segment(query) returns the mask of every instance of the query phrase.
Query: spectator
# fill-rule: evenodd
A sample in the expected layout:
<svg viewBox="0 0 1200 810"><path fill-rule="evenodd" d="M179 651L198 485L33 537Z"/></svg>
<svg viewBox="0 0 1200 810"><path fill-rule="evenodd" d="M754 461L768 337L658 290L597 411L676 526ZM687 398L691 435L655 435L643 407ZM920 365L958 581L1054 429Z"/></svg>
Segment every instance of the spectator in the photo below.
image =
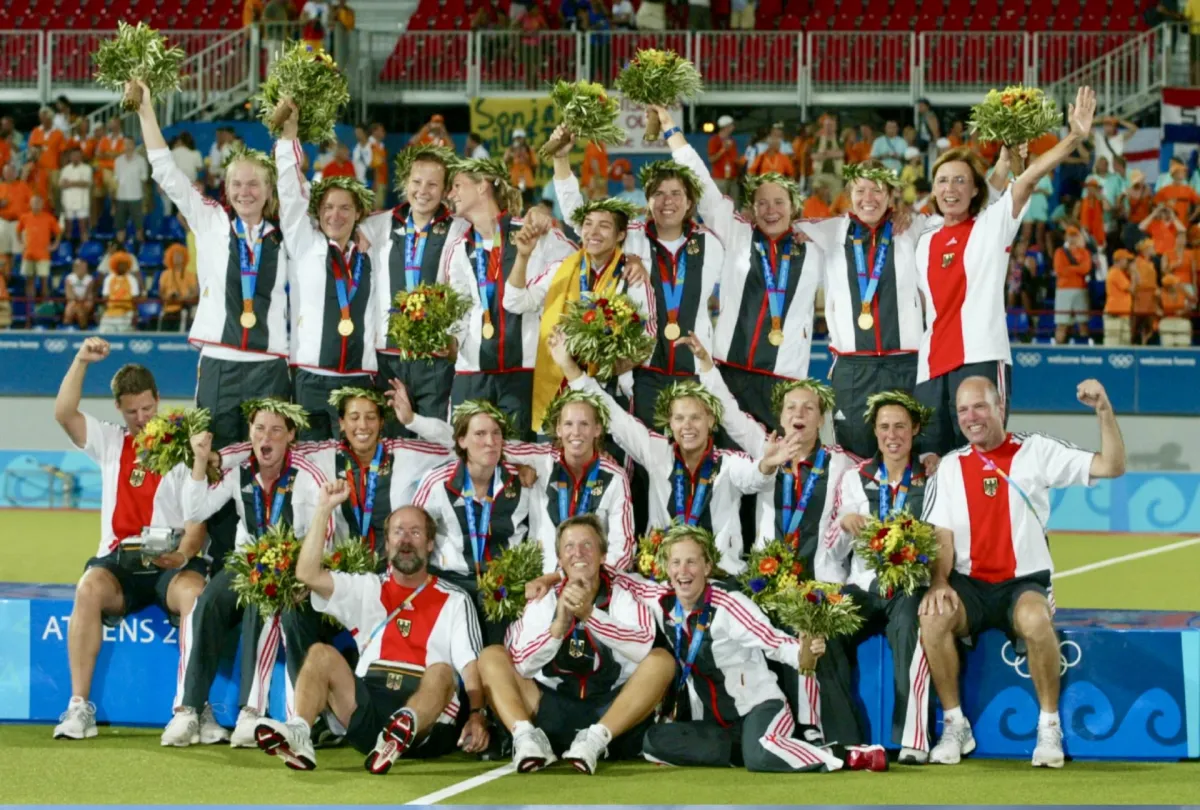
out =
<svg viewBox="0 0 1200 810"><path fill-rule="evenodd" d="M749 0L732 0L731 6L730 25L731 30L753 30L756 26L756 3Z"/></svg>
<svg viewBox="0 0 1200 810"><path fill-rule="evenodd" d="M551 26L544 13L541 5L536 5L522 15L517 24L520 29L527 33L535 33L541 31L548 30Z"/></svg>
<svg viewBox="0 0 1200 810"><path fill-rule="evenodd" d="M1105 283L1106 295L1103 318L1105 346L1126 346L1131 344L1133 309L1132 284L1130 274L1134 256L1129 250L1119 249L1113 253L1113 264L1109 269Z"/></svg>
<svg viewBox="0 0 1200 810"><path fill-rule="evenodd" d="M1164 268L1162 283L1161 304L1163 317L1159 326L1161 344L1165 347L1186 347L1191 345L1192 337L1191 317L1196 308L1197 297L1195 281L1195 268L1184 258L1186 237L1181 233L1179 251L1181 255L1178 261L1170 263L1170 269Z"/></svg>
<svg viewBox="0 0 1200 810"><path fill-rule="evenodd" d="M1153 250L1151 255L1157 254L1161 257L1174 249L1177 233L1185 230L1183 223L1179 220L1174 210L1165 203L1159 203L1150 215L1143 220L1139 226L1142 231L1149 235ZM1142 243L1148 240L1141 240L1138 244L1139 255L1142 251Z"/></svg>
<svg viewBox="0 0 1200 810"><path fill-rule="evenodd" d="M585 9L587 13L587 29L593 31L607 31L612 27L606 0L590 0L590 3L585 3ZM607 41L601 43L600 37L594 37L592 42L607 45Z"/></svg>
<svg viewBox="0 0 1200 810"><path fill-rule="evenodd" d="M1009 311L1017 311L1025 315L1022 339L1026 342L1032 339L1033 328L1031 314L1035 308L1035 303L1039 301L1037 286L1037 262L1028 252L1028 243L1019 238L1012 249L1009 264L1009 276L1006 293L1006 303Z"/></svg>
<svg viewBox="0 0 1200 810"><path fill-rule="evenodd" d="M350 178L356 178L357 174L355 166L352 160L349 147L341 143L336 143L333 159L326 164L321 173L323 178L342 176Z"/></svg>
<svg viewBox="0 0 1200 810"><path fill-rule="evenodd" d="M198 303L199 289L196 274L188 269L189 259L189 250L181 244L173 244L167 250L164 257L164 268L159 277L159 294L163 303L162 314L159 327L160 331L184 331L191 316L191 307Z"/></svg>
<svg viewBox="0 0 1200 810"><path fill-rule="evenodd" d="M14 161L14 149L12 143L12 131L5 133L0 133L0 167L5 166Z"/></svg>
<svg viewBox="0 0 1200 810"><path fill-rule="evenodd" d="M847 154L847 147L839 138L837 132L837 119L832 114L826 113L819 120L820 128L810 153L813 167L813 189L822 184L828 191L832 198L840 194L843 183L841 171Z"/></svg>
<svg viewBox="0 0 1200 810"><path fill-rule="evenodd" d="M263 0L244 0L242 12L243 24L244 28L252 26L258 23L261 19L262 13L264 9L264 4Z"/></svg>
<svg viewBox="0 0 1200 810"><path fill-rule="evenodd" d="M125 139L125 148L123 154L115 160L114 171L117 185L114 226L120 240L124 242L127 238L129 225L132 223L136 233L136 241L140 244L144 239L144 231L145 203L148 199L150 174L148 165L145 159L138 151L133 138Z"/></svg>
<svg viewBox="0 0 1200 810"><path fill-rule="evenodd" d="M51 257L60 244L62 230L56 216L45 210L43 198L34 194L30 201L30 211L22 215L17 224L17 232L23 239L22 265L26 283L26 297L32 301L49 295Z"/></svg>
<svg viewBox="0 0 1200 810"><path fill-rule="evenodd" d="M908 146L904 153L905 164L900 174L900 179L903 186L903 201L911 205L916 200L915 181L925 175L925 161L922 152L915 146Z"/></svg>
<svg viewBox="0 0 1200 810"><path fill-rule="evenodd" d="M1057 179L1059 193L1082 196L1083 185L1089 174L1091 163L1091 156L1085 142L1080 142L1073 152L1062 162ZM1029 148L1030 158L1035 157L1034 146L1039 142L1035 141ZM1046 133L1054 138L1054 143L1058 143L1058 138L1052 133Z"/></svg>
<svg viewBox="0 0 1200 810"><path fill-rule="evenodd" d="M1106 210L1111 207L1104 198L1101 185L1098 179L1090 178L1084 183L1083 196L1072 215L1074 220L1092 240L1097 245L1102 248L1106 243L1106 233L1105 222Z"/></svg>
<svg viewBox="0 0 1200 810"><path fill-rule="evenodd" d="M916 147L924 153L931 155L932 163L932 151L938 141L942 136L940 123L937 114L933 112L929 100L925 98L920 98L917 103L917 110L915 118L916 124Z"/></svg>
<svg viewBox="0 0 1200 810"><path fill-rule="evenodd" d="M832 216L830 205L832 194L829 184L819 176L814 178L813 185L813 192L804 202L801 215L803 219L824 219Z"/></svg>
<svg viewBox="0 0 1200 810"><path fill-rule="evenodd" d="M196 147L192 135L186 131L182 131L175 139L171 152L171 156L175 164L190 182L194 183L198 180L204 167L204 158ZM174 205L165 194L161 194L160 199L163 206L164 215L169 216L174 212Z"/></svg>
<svg viewBox="0 0 1200 810"><path fill-rule="evenodd" d="M82 149L75 147L69 151L67 165L60 171L61 204L64 232L70 240L87 241L89 229L91 191L93 184L93 169L83 161Z"/></svg>
<svg viewBox="0 0 1200 810"><path fill-rule="evenodd" d="M303 25L302 36L305 42L314 47L325 47L326 36L329 29L332 10L331 4L325 0L307 0L301 10L300 21Z"/></svg>
<svg viewBox="0 0 1200 810"><path fill-rule="evenodd" d="M756 130L747 147L743 155L742 162L744 166L748 167L752 165L759 154L766 149L768 137L770 132L769 128L761 127Z"/></svg>
<svg viewBox="0 0 1200 810"><path fill-rule="evenodd" d="M662 31L666 29L666 18L665 3L661 0L642 0L636 15L636 28L643 31Z"/></svg>
<svg viewBox="0 0 1200 810"><path fill-rule="evenodd" d="M639 207L641 209L645 209L648 204L644 191L636 187L636 176L631 172L625 172L622 176L622 183L623 189L616 197Z"/></svg>
<svg viewBox="0 0 1200 810"><path fill-rule="evenodd" d="M136 263L132 256L112 245L106 260L108 271L104 276L101 293L106 305L97 330L102 333L126 333L134 331L135 323L135 301L141 294L141 286L135 270Z"/></svg>
<svg viewBox="0 0 1200 810"><path fill-rule="evenodd" d="M870 156L883 162L886 167L899 174L902 169L902 161L907 145L903 138L899 137L899 125L895 120L890 120L885 123L884 133L873 140ZM868 134L864 131L864 141Z"/></svg>
<svg viewBox="0 0 1200 810"><path fill-rule="evenodd" d="M809 178L811 174L811 162L810 158L814 141L815 128L809 123L801 122L793 139L791 145L793 165L796 171L796 176L803 190L809 188Z"/></svg>
<svg viewBox="0 0 1200 810"><path fill-rule="evenodd" d="M612 15L611 22L613 30L631 30L635 28L635 10L631 0L615 0L612 6Z"/></svg>
<svg viewBox="0 0 1200 810"><path fill-rule="evenodd" d="M72 132L75 119L70 102L65 95L60 95L56 100L52 126L56 129L63 133L64 137L69 137Z"/></svg>
<svg viewBox="0 0 1200 810"><path fill-rule="evenodd" d="M289 30L295 8L291 0L267 0L261 14L261 27L263 46L266 52L266 67L269 72L276 59L280 56L285 42L291 38L291 34Z"/></svg>
<svg viewBox="0 0 1200 810"><path fill-rule="evenodd" d="M490 154L485 146L483 145L482 138L477 132L470 132L467 137L465 147L465 155L471 159L486 159L490 158Z"/></svg>
<svg viewBox="0 0 1200 810"><path fill-rule="evenodd" d="M738 197L737 193L739 166L737 147L733 139L735 123L733 118L727 115L721 115L717 121L718 130L710 137L707 148L711 174L718 189L722 194L736 201Z"/></svg>
<svg viewBox="0 0 1200 810"><path fill-rule="evenodd" d="M1154 198L1155 203L1165 203L1171 206L1180 222L1189 223L1192 217L1193 206L1200 204L1200 197L1192 186L1187 182L1187 168L1185 162L1174 157L1170 163L1169 175L1164 178L1160 178Z"/></svg>
<svg viewBox="0 0 1200 810"><path fill-rule="evenodd" d="M503 158L505 164L509 167L511 184L520 190L527 206L532 203L532 191L535 187L535 176L537 164L537 158L533 151L527 143L525 129L518 128L513 130L511 144L505 151Z"/></svg>
<svg viewBox="0 0 1200 810"><path fill-rule="evenodd" d="M1092 269L1092 255L1085 245L1083 232L1074 225L1065 230L1065 244L1054 253L1054 272L1056 280L1055 303L1055 342L1061 344L1065 343L1072 326L1078 327L1080 338L1088 338L1088 315L1089 305L1087 287L1089 275Z"/></svg>
<svg viewBox="0 0 1200 810"><path fill-rule="evenodd" d="M924 215L932 215L934 212L930 204L932 188L931 184L927 178L923 177L917 179L914 184L914 188L916 195L913 204L913 210L917 213Z"/></svg>
<svg viewBox="0 0 1200 810"><path fill-rule="evenodd" d="M372 151L371 165L372 171L372 186L375 196L376 211L382 210L386 202L388 193L388 158L385 144L386 132L383 124L377 121L371 124L369 143Z"/></svg>
<svg viewBox="0 0 1200 810"><path fill-rule="evenodd" d="M608 187L607 178L597 175L592 178L590 183L586 188L587 197L589 201L600 201L608 198Z"/></svg>
<svg viewBox="0 0 1200 810"><path fill-rule="evenodd" d="M82 331L90 328L95 305L95 280L85 259L74 259L71 271L63 282L66 301L62 324L68 326L75 326Z"/></svg>
<svg viewBox="0 0 1200 810"><path fill-rule="evenodd" d="M65 141L64 133L53 126L54 113L49 107L42 107L39 111L40 124L31 131L28 144L31 154L30 159L35 162L40 175L44 178L41 191L49 208L54 208L53 201L57 199L57 192L62 149Z"/></svg>
<svg viewBox="0 0 1200 810"><path fill-rule="evenodd" d="M1126 248L1135 251L1137 243L1142 237L1140 223L1150 216L1153 209L1153 194L1141 170L1132 170L1129 175L1129 186L1119 207L1121 215L1126 222L1123 234L1123 242Z"/></svg>
<svg viewBox="0 0 1200 810"><path fill-rule="evenodd" d="M1142 345L1147 345L1155 333L1155 321L1159 305L1159 286L1154 259L1155 251L1155 240L1147 238L1138 243L1138 254L1134 261L1131 279L1133 294L1133 337Z"/></svg>
<svg viewBox="0 0 1200 810"><path fill-rule="evenodd" d="M410 140L409 145L418 144L449 147L453 149L453 143L445 126L444 117L439 114L435 114L430 119Z"/></svg>
<svg viewBox="0 0 1200 810"><path fill-rule="evenodd" d="M541 194L540 203L545 204L548 208L554 220L560 223L564 221L563 213L557 197L557 193L553 177L542 187Z"/></svg>
<svg viewBox="0 0 1200 810"><path fill-rule="evenodd" d="M846 127L842 132L841 141L843 145L845 162L852 164L862 162L870 158L872 143L861 139L859 131L851 127Z"/></svg>
<svg viewBox="0 0 1200 810"><path fill-rule="evenodd" d="M607 179L609 171L609 160L606 148L601 144L594 142L588 142L585 146L583 160L580 173L580 182L585 187L590 187L595 178L600 178L607 185Z"/></svg>
<svg viewBox="0 0 1200 810"><path fill-rule="evenodd" d="M323 177L326 166L335 160L336 156L337 140L330 140L320 144L318 153L313 163L314 174L311 182L318 182Z"/></svg>
<svg viewBox="0 0 1200 810"><path fill-rule="evenodd" d="M1129 139L1138 131L1138 127L1129 121L1112 117L1107 117L1101 121L1101 126L1094 131L1092 141L1092 150L1097 160L1104 157L1111 165L1115 157L1123 156Z"/></svg>
<svg viewBox="0 0 1200 810"><path fill-rule="evenodd" d="M354 165L357 179L364 184L368 184L369 171L371 166L372 156L372 150L366 126L362 124L357 124L354 130L356 143L352 151L352 161Z"/></svg>
<svg viewBox="0 0 1200 810"><path fill-rule="evenodd" d="M335 0L331 13L332 43L332 55L344 72L348 75L354 75L353 42L353 32L356 27L356 15L353 9L348 6L346 0Z"/></svg>
<svg viewBox="0 0 1200 810"><path fill-rule="evenodd" d="M114 171L116 158L124 152L126 139L123 134L120 118L115 116L105 124L106 129L97 142L95 164L98 182L93 191L92 224L93 230L97 223L103 202L106 197L111 201L115 196L117 186Z"/></svg>
<svg viewBox="0 0 1200 810"><path fill-rule="evenodd" d="M901 132L901 136L907 146L911 147L916 145L916 139L917 133L915 128L910 125L906 125Z"/></svg>
<svg viewBox="0 0 1200 810"><path fill-rule="evenodd" d="M781 153L789 157L793 157L793 150L792 145L786 137L786 128L784 122L777 121L772 124L770 131L768 132L766 140L769 141L772 135L778 136L780 144L780 149Z"/></svg>
<svg viewBox="0 0 1200 810"><path fill-rule="evenodd" d="M125 250L119 241L112 240L107 245L105 254L101 258L97 268L101 280L112 272L116 264L123 264L128 270L129 274L135 277L141 287L145 286L140 269L140 265L134 256Z"/></svg>
<svg viewBox="0 0 1200 810"><path fill-rule="evenodd" d="M794 165L790 157L782 152L782 136L777 130L773 130L768 139L766 150L757 155L748 171L749 174L755 176L775 172L794 179L796 173Z"/></svg>
<svg viewBox="0 0 1200 810"><path fill-rule="evenodd" d="M706 31L712 29L712 19L711 0L688 0L688 29L692 31Z"/></svg>
<svg viewBox="0 0 1200 810"><path fill-rule="evenodd" d="M0 168L0 260L6 268L11 269L11 255L17 253L18 241L17 228L20 217L30 211L30 203L33 193L31 186L24 180L19 178L14 164L9 163Z"/></svg>
<svg viewBox="0 0 1200 810"><path fill-rule="evenodd" d="M0 117L0 138L8 142L14 151L19 153L25 149L25 141L20 132L16 130L14 119L10 116Z"/></svg>
<svg viewBox="0 0 1200 810"><path fill-rule="evenodd" d="M0 329L6 329L12 327L12 314L11 295L9 287L11 282L11 264L8 257L0 256Z"/></svg>
<svg viewBox="0 0 1200 810"><path fill-rule="evenodd" d="M1050 202L1054 194L1053 183L1049 176L1043 176L1035 186L1023 218L1021 236L1027 243L1035 245L1040 249L1050 251L1050 245L1048 241L1047 224L1050 218Z"/></svg>

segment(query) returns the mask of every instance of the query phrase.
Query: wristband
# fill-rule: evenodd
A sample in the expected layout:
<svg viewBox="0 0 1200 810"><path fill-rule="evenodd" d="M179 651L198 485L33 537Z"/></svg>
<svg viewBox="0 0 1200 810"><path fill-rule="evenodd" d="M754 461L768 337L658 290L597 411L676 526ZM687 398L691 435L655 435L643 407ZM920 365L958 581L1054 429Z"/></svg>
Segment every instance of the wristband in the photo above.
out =
<svg viewBox="0 0 1200 810"><path fill-rule="evenodd" d="M664 131L663 136L664 140L669 140L674 134L681 133L681 129L677 126L673 126L668 129Z"/></svg>

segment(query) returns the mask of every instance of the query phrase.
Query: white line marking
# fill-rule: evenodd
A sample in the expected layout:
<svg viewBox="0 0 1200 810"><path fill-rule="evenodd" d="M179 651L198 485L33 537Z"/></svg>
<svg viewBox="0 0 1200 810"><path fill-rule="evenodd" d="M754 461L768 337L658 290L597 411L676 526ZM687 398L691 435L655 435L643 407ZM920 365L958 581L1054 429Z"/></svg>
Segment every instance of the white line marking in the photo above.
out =
<svg viewBox="0 0 1200 810"><path fill-rule="evenodd" d="M511 762L505 765L426 795L407 802L408 805L429 805L434 804L505 776L516 772L516 766Z"/></svg>
<svg viewBox="0 0 1200 810"><path fill-rule="evenodd" d="M1200 544L1200 536L1191 539L1099 561L1061 572L1057 572L1052 576L1055 581L1068 577L1112 566L1125 562L1152 556L1195 545Z"/></svg>

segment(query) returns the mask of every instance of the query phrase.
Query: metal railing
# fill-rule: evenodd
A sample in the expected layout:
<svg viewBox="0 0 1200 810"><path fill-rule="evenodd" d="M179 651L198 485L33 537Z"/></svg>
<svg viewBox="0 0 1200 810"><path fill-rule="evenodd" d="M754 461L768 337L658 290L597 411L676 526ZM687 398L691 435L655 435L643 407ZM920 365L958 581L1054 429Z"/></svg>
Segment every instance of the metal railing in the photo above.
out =
<svg viewBox="0 0 1200 810"><path fill-rule="evenodd" d="M44 62L45 34L40 31L7 30L0 32L0 87L7 89L39 89L40 67Z"/></svg>
<svg viewBox="0 0 1200 810"><path fill-rule="evenodd" d="M810 93L814 96L822 94L862 94L911 92L913 85L912 63L916 34L905 32L813 32L807 35L807 61Z"/></svg>
<svg viewBox="0 0 1200 810"><path fill-rule="evenodd" d="M607 86L611 86L624 65L632 59L638 50L651 48L674 51L693 59L693 37L685 32L666 32L610 31L590 34L585 41L585 60L584 77ZM701 66L702 75L709 76ZM704 36L713 36L705 32Z"/></svg>
<svg viewBox="0 0 1200 810"><path fill-rule="evenodd" d="M543 93L557 80L574 81L585 77L585 37L603 37L603 34L589 34L564 31L518 32L482 31L471 36L477 43L477 77L475 86L477 95L492 95L512 93L529 94Z"/></svg>
<svg viewBox="0 0 1200 810"><path fill-rule="evenodd" d="M1171 60L1176 50L1175 45L1187 42L1186 26L1162 25L1131 37L1087 63L1063 75L1056 81L1045 83L1045 89L1063 108L1073 100L1077 87L1085 83L1097 91L1097 114L1127 117L1161 100L1161 90L1169 84Z"/></svg>
<svg viewBox="0 0 1200 810"><path fill-rule="evenodd" d="M1031 35L1021 32L923 32L920 39L919 60L923 93L974 93L982 96L990 89L1023 82L1026 78Z"/></svg>

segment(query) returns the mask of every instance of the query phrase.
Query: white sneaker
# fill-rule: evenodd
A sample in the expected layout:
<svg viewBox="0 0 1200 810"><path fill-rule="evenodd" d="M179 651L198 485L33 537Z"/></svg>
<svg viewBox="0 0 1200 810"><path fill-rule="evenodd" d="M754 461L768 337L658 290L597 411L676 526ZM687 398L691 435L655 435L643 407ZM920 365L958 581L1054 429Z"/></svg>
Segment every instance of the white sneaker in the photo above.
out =
<svg viewBox="0 0 1200 810"><path fill-rule="evenodd" d="M976 745L969 721L965 717L958 721L945 724L941 737L930 753L929 761L936 764L954 765L959 763L964 756L968 755L975 749Z"/></svg>
<svg viewBox="0 0 1200 810"><path fill-rule="evenodd" d="M542 730L535 727L513 737L513 761L519 773L530 773L546 767L557 760L548 739Z"/></svg>
<svg viewBox="0 0 1200 810"><path fill-rule="evenodd" d="M285 724L265 716L258 721L255 731L256 746L266 753L281 758L289 768L296 770L312 770L316 769L315 752L312 746L310 728L299 723L291 722Z"/></svg>
<svg viewBox="0 0 1200 810"><path fill-rule="evenodd" d="M1063 733L1060 723L1039 725L1037 732L1037 742L1032 757L1031 764L1035 767L1063 768L1064 764L1063 739Z"/></svg>
<svg viewBox="0 0 1200 810"><path fill-rule="evenodd" d="M161 737L161 745L165 747L185 747L200 743L200 721L195 711L188 707L174 713Z"/></svg>
<svg viewBox="0 0 1200 810"><path fill-rule="evenodd" d="M925 765L929 760L929 753L925 751L906 747L902 747L898 760L899 764L908 765Z"/></svg>
<svg viewBox="0 0 1200 810"><path fill-rule="evenodd" d="M258 712L249 708L242 708L239 713L234 730L229 741L232 748L252 748L257 747L255 730L261 718Z"/></svg>
<svg viewBox="0 0 1200 810"><path fill-rule="evenodd" d="M216 721L211 705L206 705L199 718L199 743L206 745L225 743L230 740L230 732Z"/></svg>
<svg viewBox="0 0 1200 810"><path fill-rule="evenodd" d="M607 755L607 742L596 732L590 727L578 732L571 746L563 755L564 760L571 763L580 773L594 774L599 760Z"/></svg>
<svg viewBox="0 0 1200 810"><path fill-rule="evenodd" d="M97 736L98 732L95 720L95 705L88 701L69 703L67 710L61 715L59 724L55 727L53 735L55 739L71 739L80 740Z"/></svg>

